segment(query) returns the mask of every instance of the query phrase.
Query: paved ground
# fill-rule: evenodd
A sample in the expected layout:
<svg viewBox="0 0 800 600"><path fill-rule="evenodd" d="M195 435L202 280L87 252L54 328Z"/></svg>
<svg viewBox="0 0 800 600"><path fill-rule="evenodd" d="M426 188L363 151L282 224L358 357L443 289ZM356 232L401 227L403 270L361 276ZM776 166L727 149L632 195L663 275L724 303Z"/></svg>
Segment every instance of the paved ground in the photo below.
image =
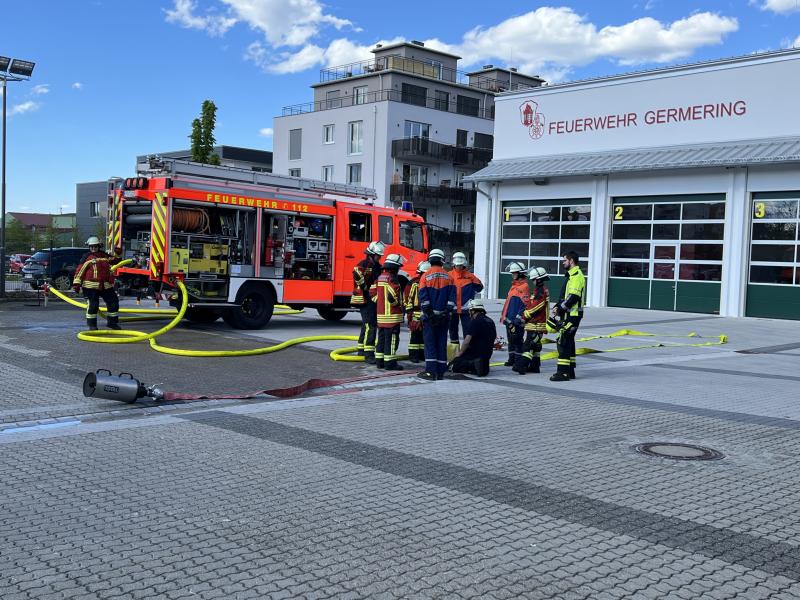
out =
<svg viewBox="0 0 800 600"><path fill-rule="evenodd" d="M4 429L0 434L0 598L464 598L645 599L800 598L800 405L796 391L800 375L800 322L745 320L619 309L589 310L580 338L632 327L655 337L597 339L579 344L605 350L662 343L666 346L579 357L579 380L552 385L544 374L519 376L501 367L485 379L421 383L411 376L384 380L368 390L342 386L297 399L184 406L181 412ZM97 349L76 344L42 357L32 356L44 343L17 309L0 308L3 396L60 406L76 402L65 364L86 364ZM223 388L233 368L238 378L227 390L263 389L259 377L286 378L313 363L321 373L364 374L366 367L316 363L326 355L306 349L278 364L276 355L245 363L190 361L166 365L144 348L103 354L113 369L128 361L172 389ZM254 344L304 335L322 323L309 315L280 317L269 330L245 337L218 326L201 334L221 345ZM679 462L637 454L631 446L648 441L696 443L719 450L726 458L707 462ZM71 336L66 317L52 313L45 330L62 342ZM727 333L725 346L668 346L677 343L703 343ZM357 324L350 318L327 329L352 332ZM52 373L30 366L43 360L55 362ZM176 341L191 344L196 337L184 328Z"/></svg>

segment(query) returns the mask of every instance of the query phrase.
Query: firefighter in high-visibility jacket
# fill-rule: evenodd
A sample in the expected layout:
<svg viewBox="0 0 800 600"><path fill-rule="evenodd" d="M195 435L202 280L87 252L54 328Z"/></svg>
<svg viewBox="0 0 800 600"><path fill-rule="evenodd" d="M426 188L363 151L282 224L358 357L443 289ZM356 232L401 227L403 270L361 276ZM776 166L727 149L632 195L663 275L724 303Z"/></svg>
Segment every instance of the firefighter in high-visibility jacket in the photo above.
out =
<svg viewBox="0 0 800 600"><path fill-rule="evenodd" d="M559 298L553 309L552 314L560 319L557 343L558 359L556 373L550 377L550 381L567 381L575 378L576 356L575 336L583 315L586 293L585 277L579 265L579 255L573 251L569 251L562 258L562 265L566 273L566 279L562 288Z"/></svg>
<svg viewBox="0 0 800 600"><path fill-rule="evenodd" d="M398 364L397 354L399 346L399 337L404 311L403 294L398 277L398 272L404 261L403 257L398 254L390 254L385 259L380 276L372 285L369 290L370 296L376 307L377 317L377 343L375 351L376 366L380 369L393 370L403 370L402 366Z"/></svg>
<svg viewBox="0 0 800 600"><path fill-rule="evenodd" d="M456 290L456 311L451 315L449 327L450 343L459 346L459 322L461 325L462 332L465 336L470 320L469 312L466 306L484 287L479 278L467 268L467 258L463 252L457 252L453 254L452 261L453 269L449 272L453 278Z"/></svg>
<svg viewBox="0 0 800 600"><path fill-rule="evenodd" d="M101 245L100 240L95 236L91 236L86 243L89 248L90 252L83 256L76 270L73 280L73 287L76 293L82 292L88 301L86 315L88 330L97 330L97 320L101 297L107 306L107 322L109 329L119 330L119 300L114 288L114 275L111 267L122 259L118 256L111 256L100 249Z"/></svg>
<svg viewBox="0 0 800 600"><path fill-rule="evenodd" d="M447 340L450 315L455 311L455 287L452 277L443 269L444 253L441 249L434 249L429 252L428 261L431 265L427 272L423 274L420 280L419 294L422 316L425 363L426 368L424 372L419 373L418 377L428 380L439 380L443 379L448 366L447 351Z"/></svg>
<svg viewBox="0 0 800 600"><path fill-rule="evenodd" d="M525 266L518 262L511 262L505 270L512 275L512 283L501 313L500 323L506 326L508 350L508 358L504 366L514 366L517 355L522 353L524 335L523 320L522 314L525 308L525 304L530 295Z"/></svg>
<svg viewBox="0 0 800 600"><path fill-rule="evenodd" d="M408 284L405 289L404 299L404 303L408 325L410 333L410 338L408 346L408 352L409 358L412 363L418 363L424 360L424 344L421 319L422 315L419 298L419 286L420 278L431 266L429 262L425 261L421 261L418 265L416 275Z"/></svg>
<svg viewBox="0 0 800 600"><path fill-rule="evenodd" d="M521 375L540 372L540 354L542 347L542 339L547 330L546 322L549 312L549 294L545 282L550 279L544 267L536 267L530 271L529 280L534 283L522 314L523 318L525 337L523 343L522 353L517 355L513 370Z"/></svg>
<svg viewBox="0 0 800 600"><path fill-rule="evenodd" d="M351 305L358 307L362 322L357 344L358 356L365 356L365 363L375 363L375 343L377 331L377 322L376 307L369 295L369 289L379 276L381 272L380 259L384 253L385 247L381 241L372 241L365 250L365 258L356 265L353 270L354 288L351 298Z"/></svg>

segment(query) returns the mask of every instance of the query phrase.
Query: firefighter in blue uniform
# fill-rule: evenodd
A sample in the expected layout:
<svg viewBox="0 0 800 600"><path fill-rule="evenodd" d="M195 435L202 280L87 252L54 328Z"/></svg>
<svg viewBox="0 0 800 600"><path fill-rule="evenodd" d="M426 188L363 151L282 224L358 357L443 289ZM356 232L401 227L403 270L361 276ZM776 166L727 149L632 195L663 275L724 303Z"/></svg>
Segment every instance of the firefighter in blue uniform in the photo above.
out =
<svg viewBox="0 0 800 600"><path fill-rule="evenodd" d="M456 291L453 278L443 269L444 253L441 249L434 249L429 253L428 260L431 266L426 273L421 276L419 288L419 297L422 314L424 349L426 370L417 376L423 379L430 380L442 380L448 364L447 355L447 342L450 316L455 310Z"/></svg>

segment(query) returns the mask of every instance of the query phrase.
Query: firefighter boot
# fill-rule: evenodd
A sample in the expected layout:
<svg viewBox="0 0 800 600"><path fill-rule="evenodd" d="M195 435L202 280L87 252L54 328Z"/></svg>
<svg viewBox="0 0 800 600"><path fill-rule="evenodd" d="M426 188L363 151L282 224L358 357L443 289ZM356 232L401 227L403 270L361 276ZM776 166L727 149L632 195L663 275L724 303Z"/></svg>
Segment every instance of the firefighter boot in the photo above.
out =
<svg viewBox="0 0 800 600"><path fill-rule="evenodd" d="M385 364L384 359L381 355L381 357L375 357L375 366L379 369L385 369Z"/></svg>
<svg viewBox="0 0 800 600"><path fill-rule="evenodd" d="M121 330L121 328L119 324L119 317L117 316L110 316L112 317L108 317L107 324L109 329L114 330Z"/></svg>
<svg viewBox="0 0 800 600"><path fill-rule="evenodd" d="M510 352L507 361L503 365L508 367L511 366L513 367L515 363L516 357L516 353Z"/></svg>
<svg viewBox="0 0 800 600"><path fill-rule="evenodd" d="M399 371L404 370L404 367L395 360L386 361L383 368L388 371Z"/></svg>
<svg viewBox="0 0 800 600"><path fill-rule="evenodd" d="M569 377L571 379L576 379L575 366L576 368L576 361L573 357L570 362Z"/></svg>
<svg viewBox="0 0 800 600"><path fill-rule="evenodd" d="M512 368L512 370L521 375L525 375L528 371L529 366L532 359L524 353L522 354L517 354L515 362Z"/></svg>
<svg viewBox="0 0 800 600"><path fill-rule="evenodd" d="M88 330L93 331L99 330L98 329L97 324L97 319L96 317L94 318L87 318L87 326Z"/></svg>
<svg viewBox="0 0 800 600"><path fill-rule="evenodd" d="M532 359L528 368L528 373L540 373L540 357L535 355Z"/></svg>
<svg viewBox="0 0 800 600"><path fill-rule="evenodd" d="M365 362L369 364L374 364L376 363L376 359L373 351L365 351L364 354L364 362Z"/></svg>

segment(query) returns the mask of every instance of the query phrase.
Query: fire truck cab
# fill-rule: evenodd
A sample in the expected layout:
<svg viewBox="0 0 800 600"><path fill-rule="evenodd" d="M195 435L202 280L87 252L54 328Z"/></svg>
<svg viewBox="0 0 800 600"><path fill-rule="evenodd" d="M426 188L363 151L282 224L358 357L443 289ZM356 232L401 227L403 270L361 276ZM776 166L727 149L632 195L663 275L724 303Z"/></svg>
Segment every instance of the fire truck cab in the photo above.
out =
<svg viewBox="0 0 800 600"><path fill-rule="evenodd" d="M188 318L197 322L212 322L221 317L234 328L259 329L270 321L275 304L315 308L325 320L341 320L349 309L353 285L352 269L362 258L369 242L380 239L386 246L386 254L398 253L407 259L400 277L403 283L428 253L427 231L422 217L408 211L373 206L374 192L367 188L155 157L137 167L138 177L109 180L107 248L134 262L117 270L118 278L126 289L172 292L171 304L180 304L177 281L182 280L189 294Z"/></svg>

